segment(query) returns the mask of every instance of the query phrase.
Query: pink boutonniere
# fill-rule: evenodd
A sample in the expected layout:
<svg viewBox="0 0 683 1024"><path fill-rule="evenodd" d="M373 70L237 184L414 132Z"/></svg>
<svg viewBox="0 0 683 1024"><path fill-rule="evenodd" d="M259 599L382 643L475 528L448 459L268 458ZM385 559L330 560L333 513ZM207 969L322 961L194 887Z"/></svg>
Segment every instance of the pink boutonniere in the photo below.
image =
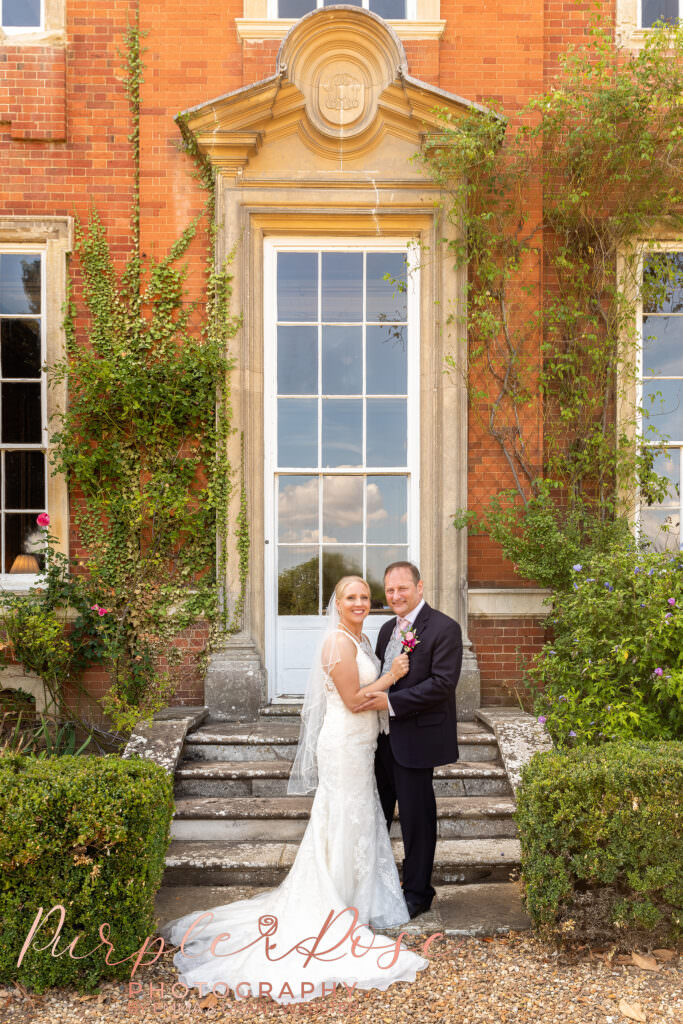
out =
<svg viewBox="0 0 683 1024"><path fill-rule="evenodd" d="M401 636L402 646L401 653L412 653L417 645L420 641L415 630L413 629L409 629L401 632Z"/></svg>

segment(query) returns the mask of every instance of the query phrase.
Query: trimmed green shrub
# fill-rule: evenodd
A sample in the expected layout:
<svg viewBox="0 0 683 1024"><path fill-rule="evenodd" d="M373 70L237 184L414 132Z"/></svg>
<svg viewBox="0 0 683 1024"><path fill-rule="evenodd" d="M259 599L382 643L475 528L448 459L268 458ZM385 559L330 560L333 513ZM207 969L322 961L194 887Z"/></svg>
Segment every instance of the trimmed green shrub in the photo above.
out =
<svg viewBox="0 0 683 1024"><path fill-rule="evenodd" d="M610 742L597 747L536 754L523 770L515 818L520 832L522 873L526 906L533 923L543 933L585 940L611 940L623 946L654 945L675 940L683 934L683 742Z"/></svg>
<svg viewBox="0 0 683 1024"><path fill-rule="evenodd" d="M43 760L8 754L0 760L0 983L19 982L38 993L51 986L75 985L82 991L92 990L102 978L129 978L136 952L155 931L154 896L161 882L173 810L172 779L160 766L143 759L71 756ZM38 929L19 966L17 961L40 907L46 913L58 903L66 909L65 921L56 944L49 947L60 919L57 911ZM102 944L99 930L104 921L109 923L108 937L115 951ZM73 953L83 959L72 959L67 946L81 934Z"/></svg>

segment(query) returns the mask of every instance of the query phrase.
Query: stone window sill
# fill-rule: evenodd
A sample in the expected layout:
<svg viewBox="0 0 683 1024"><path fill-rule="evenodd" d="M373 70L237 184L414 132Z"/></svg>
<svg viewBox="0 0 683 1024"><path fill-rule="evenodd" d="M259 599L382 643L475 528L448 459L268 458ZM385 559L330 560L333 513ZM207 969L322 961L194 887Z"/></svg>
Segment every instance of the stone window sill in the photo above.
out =
<svg viewBox="0 0 683 1024"><path fill-rule="evenodd" d="M291 27L296 23L296 19L266 19L236 18L235 21L238 37L241 41L252 41L268 39L283 39ZM388 23L401 40L440 39L445 32L446 20L388 20Z"/></svg>
<svg viewBox="0 0 683 1024"><path fill-rule="evenodd" d="M66 32L62 29L50 29L28 30L15 33L8 33L0 27L0 47L8 47L51 46L66 45Z"/></svg>

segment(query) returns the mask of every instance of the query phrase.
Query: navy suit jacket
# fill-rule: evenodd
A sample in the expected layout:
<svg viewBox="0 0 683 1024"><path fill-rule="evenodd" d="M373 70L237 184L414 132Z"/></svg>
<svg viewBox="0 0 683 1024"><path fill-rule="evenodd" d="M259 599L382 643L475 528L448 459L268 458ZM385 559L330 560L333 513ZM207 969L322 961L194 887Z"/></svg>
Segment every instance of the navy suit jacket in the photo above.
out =
<svg viewBox="0 0 683 1024"><path fill-rule="evenodd" d="M394 759L407 768L426 768L457 761L458 754L455 692L462 664L462 630L456 621L425 603L413 625L419 642L409 657L410 667L408 673L389 689L388 695L394 714L389 716L390 729L389 738ZM377 639L376 653L381 663L397 619L393 618L382 626Z"/></svg>

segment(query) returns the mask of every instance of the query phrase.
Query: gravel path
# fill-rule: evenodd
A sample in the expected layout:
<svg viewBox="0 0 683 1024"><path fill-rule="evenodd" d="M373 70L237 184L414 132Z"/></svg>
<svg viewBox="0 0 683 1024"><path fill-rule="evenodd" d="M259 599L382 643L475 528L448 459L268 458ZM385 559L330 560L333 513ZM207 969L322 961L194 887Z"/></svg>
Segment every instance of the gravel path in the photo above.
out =
<svg viewBox="0 0 683 1024"><path fill-rule="evenodd" d="M683 1022L683 988L680 956L673 951L657 950L652 953L614 954L609 950L582 948L560 951L526 934L513 933L501 939L449 938L434 941L429 950L430 966L418 974L415 984L398 983L387 990L339 994L304 1004L281 1007L268 1000L241 1000L209 994L200 1000L196 994L174 999L170 991L177 977L170 950L159 963L141 973L145 998L128 999L127 984L102 984L99 995L82 997L72 990L53 990L41 996L27 996L16 990L0 990L0 1024L43 1024L159 1022L221 1021L278 1022L294 1018L326 1024L372 1022L376 1024L496 1024L513 1020L516 1024L620 1024L627 1021ZM418 949L422 940L409 938L405 944ZM150 983L158 994L151 1000L148 994Z"/></svg>

